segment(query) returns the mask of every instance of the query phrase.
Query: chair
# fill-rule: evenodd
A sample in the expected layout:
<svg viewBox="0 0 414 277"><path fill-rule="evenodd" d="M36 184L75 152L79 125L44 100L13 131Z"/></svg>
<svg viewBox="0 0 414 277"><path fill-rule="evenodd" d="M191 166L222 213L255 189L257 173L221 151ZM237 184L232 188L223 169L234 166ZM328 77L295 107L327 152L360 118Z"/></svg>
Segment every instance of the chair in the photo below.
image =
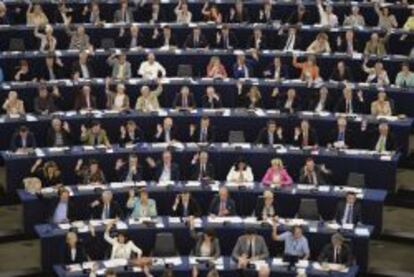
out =
<svg viewBox="0 0 414 277"><path fill-rule="evenodd" d="M304 198L306 199L301 199L298 211L296 215L297 218L301 218L307 220L319 220L320 218L318 207L316 199L308 199Z"/></svg>
<svg viewBox="0 0 414 277"><path fill-rule="evenodd" d="M346 186L355 187L364 187L365 183L365 174L354 172L349 172L347 178Z"/></svg>
<svg viewBox="0 0 414 277"><path fill-rule="evenodd" d="M166 233L158 233L156 236L154 248L152 252L152 256L157 257L166 257L177 256L178 252L176 248L175 241L173 234L168 232L164 232Z"/></svg>
<svg viewBox="0 0 414 277"><path fill-rule="evenodd" d="M177 75L179 77L192 77L193 73L193 70L192 65L188 64L180 64L179 66L178 64Z"/></svg>
<svg viewBox="0 0 414 277"><path fill-rule="evenodd" d="M108 49L115 48L115 43L113 39L111 38L102 38L100 44L100 48L104 49Z"/></svg>
<svg viewBox="0 0 414 277"><path fill-rule="evenodd" d="M9 42L9 45L8 50L11 51L25 51L25 44L23 39L17 38L11 38Z"/></svg>
<svg viewBox="0 0 414 277"><path fill-rule="evenodd" d="M243 143L247 140L245 140L244 132L242 131L231 131L229 132L228 141L230 143Z"/></svg>

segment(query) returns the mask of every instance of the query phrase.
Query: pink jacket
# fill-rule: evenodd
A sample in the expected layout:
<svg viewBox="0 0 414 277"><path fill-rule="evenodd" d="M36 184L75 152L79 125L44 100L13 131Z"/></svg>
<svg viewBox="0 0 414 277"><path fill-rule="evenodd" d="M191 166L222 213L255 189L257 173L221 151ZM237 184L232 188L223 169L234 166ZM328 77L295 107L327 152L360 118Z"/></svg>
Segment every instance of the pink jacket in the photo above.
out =
<svg viewBox="0 0 414 277"><path fill-rule="evenodd" d="M291 185L293 182L292 178L291 178L288 173L285 169L281 169L279 173L280 174L281 182L281 186L284 187ZM262 179L262 183L266 185L271 185L273 181L273 176L275 173L275 171L271 166L266 172L263 178Z"/></svg>

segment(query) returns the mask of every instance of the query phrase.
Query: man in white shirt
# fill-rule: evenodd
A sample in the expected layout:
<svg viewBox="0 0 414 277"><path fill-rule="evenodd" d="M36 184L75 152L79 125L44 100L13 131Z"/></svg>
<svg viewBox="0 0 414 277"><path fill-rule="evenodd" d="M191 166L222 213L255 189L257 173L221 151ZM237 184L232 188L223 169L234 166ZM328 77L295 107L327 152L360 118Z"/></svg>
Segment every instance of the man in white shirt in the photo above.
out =
<svg viewBox="0 0 414 277"><path fill-rule="evenodd" d="M166 75L166 71L164 67L158 62L156 61L155 56L153 53L149 53L147 57L147 61L142 62L140 66L137 74L143 77L141 78L153 80L158 78L161 77L165 77Z"/></svg>
<svg viewBox="0 0 414 277"><path fill-rule="evenodd" d="M321 0L318 0L317 3L320 19L320 24L323 26L335 27L338 26L338 18L333 12L333 8L331 5L327 5L325 10L324 8L323 8Z"/></svg>

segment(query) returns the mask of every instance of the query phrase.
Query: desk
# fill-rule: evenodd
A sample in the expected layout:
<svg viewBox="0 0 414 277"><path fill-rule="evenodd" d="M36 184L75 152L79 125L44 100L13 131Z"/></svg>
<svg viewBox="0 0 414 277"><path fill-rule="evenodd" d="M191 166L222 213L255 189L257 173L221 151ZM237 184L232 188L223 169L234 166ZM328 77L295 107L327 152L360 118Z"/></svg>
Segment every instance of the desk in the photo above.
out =
<svg viewBox="0 0 414 277"><path fill-rule="evenodd" d="M157 219L157 226L141 224L129 224L126 230L130 239L147 254L152 250L156 234L160 232L172 232L176 241L176 245L180 255L188 255L193 248L194 242L190 235L189 230L184 223L170 223L168 218L162 217ZM52 225L38 225L34 228L41 241L41 262L43 270L51 270L53 265L63 262L62 255L65 243L65 235L67 231ZM220 241L221 251L222 255L230 255L238 237L243 234L246 226L244 223L229 223L225 224L215 223L208 223L206 218L202 218L201 228L207 227L215 229L217 236ZM323 225L322 226L316 222L309 222L309 229L305 228L305 235L308 239L311 252L311 259L315 259L319 254L324 245L328 244L331 236L335 231ZM369 236L360 236L350 230L343 233L344 236L350 239L350 244L356 257L356 261L362 272L367 270L369 254ZM256 229L258 234L262 235L266 241L271 255L275 256L275 244L271 239L272 226L266 225L248 224L252 227ZM95 226L96 234L96 239L101 240L103 235L104 226ZM82 232L77 235L84 240L90 239L90 234L87 232ZM278 231L283 232L288 227L282 224ZM103 248L100 253L104 254Z"/></svg>
<svg viewBox="0 0 414 277"><path fill-rule="evenodd" d="M303 150L293 147L278 149L269 148L258 145L248 146L249 150L224 144L212 144L206 149L209 153L209 158L216 168L216 179L225 180L229 169L240 156L244 156L254 170L255 180L261 180L272 158L279 157L283 160L286 167L293 178L297 180L300 169L304 164L305 158L312 156L317 163L325 163L326 167L332 170L335 184L344 184L349 172L357 172L364 173L367 188L373 188L389 190L395 190L396 172L400 154L395 154L390 157L380 157L376 154L367 153L347 154L342 151L330 150L326 148L322 148L316 151ZM64 152L55 152L45 149L39 151L43 160L54 160L61 169L63 179L65 184L79 184L74 172L77 160L81 158L85 160L93 158L97 159L107 176L108 180L112 180L112 175L116 160L120 158L126 158L129 153L137 153L143 162L148 155L158 159L166 145L144 143L128 149L116 146L108 151L102 149L86 150L82 147L76 146ZM35 154L27 155L17 155L3 150L2 155L5 165L7 182L7 193L15 192L20 186L22 179L28 176L32 165L39 156ZM173 152L173 160L180 164L181 180L189 180L189 166L194 155L200 148L195 144L189 143ZM149 180L149 176L143 177Z"/></svg>
<svg viewBox="0 0 414 277"><path fill-rule="evenodd" d="M306 270L306 276L322 276L326 275L338 277L354 277L358 272L358 266L354 266L350 267L347 273L331 272L330 273L317 270L310 265ZM235 264L230 257L221 257L223 264L217 266L220 276L227 277L233 277L238 274L236 265ZM173 267L174 276L190 276L193 264L191 257L181 257L181 264ZM267 263L271 265L271 276L287 276L297 276L296 271L289 271L287 267L272 265L272 259L268 259ZM56 275L60 277L83 277L88 275L80 271L68 272L63 265L55 265L53 268ZM113 268L119 276L128 277L137 276L136 268L130 268L125 269L125 267L119 266L120 267ZM151 268L151 273L158 277L163 271L165 266L157 265L153 265ZM208 270L206 264L201 264L197 266L202 277ZM96 263L100 269L106 268L103 261L97 261ZM247 269L246 274L250 273L255 277L255 269ZM156 260L162 259L160 258Z"/></svg>
<svg viewBox="0 0 414 277"><path fill-rule="evenodd" d="M275 203L278 215L282 217L293 218L299 207L300 199L305 198L312 198L317 200L319 212L324 220L332 220L335 215L337 203L344 198L344 192L336 191L337 187L330 187L328 191L314 191L298 189L298 186L287 189L281 189L275 190L276 198ZM35 224L47 223L55 208L56 202L58 198L56 193L50 194L34 195L23 190L18 190L18 194L23 206L23 224L25 233L33 233ZM387 194L384 190L364 189L360 200L362 207L362 223L374 226L374 234L380 234L382 227L383 208L385 199ZM147 183L147 189L151 197L156 201L158 214L163 216L172 214L171 208L174 202L176 194L184 190L184 184L177 184L172 187L167 188L163 187L158 187L153 183ZM230 187L231 197L236 201L236 209L239 215L244 216L252 215L256 206L257 201L257 197L263 193L264 189L258 182L253 188L242 189ZM78 209L76 215L78 220L84 220L89 219L89 204L99 197L100 193L96 191L89 191L79 190L77 186L70 186L69 189L74 193L71 197L71 201ZM200 205L203 215L207 215L208 208L213 197L217 192L208 187L188 187L194 197ZM115 188L107 187L112 190L114 197L124 208L124 215L128 212L125 208L127 197L128 188Z"/></svg>

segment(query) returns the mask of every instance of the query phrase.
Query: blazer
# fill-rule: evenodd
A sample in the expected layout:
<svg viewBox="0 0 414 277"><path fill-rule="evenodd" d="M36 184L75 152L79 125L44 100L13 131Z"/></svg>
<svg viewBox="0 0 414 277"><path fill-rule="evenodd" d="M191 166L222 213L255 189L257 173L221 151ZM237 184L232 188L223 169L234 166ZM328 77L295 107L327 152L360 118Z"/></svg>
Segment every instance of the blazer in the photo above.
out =
<svg viewBox="0 0 414 277"><path fill-rule="evenodd" d="M82 74L81 66L79 62L80 61L77 61L73 63L72 68L72 76L76 74L77 73L79 74L80 78L85 78ZM94 78L95 76L94 68L93 67L91 63L89 61L85 64L89 73L89 78Z"/></svg>
<svg viewBox="0 0 414 277"><path fill-rule="evenodd" d="M196 200L190 197L187 209L187 215L189 216L193 216L197 217L201 216L201 210L200 206ZM182 203L182 201L180 201L175 211L173 211L173 216L183 217L184 215L184 207Z"/></svg>
<svg viewBox="0 0 414 277"><path fill-rule="evenodd" d="M309 101L308 110L312 111L316 111L316 109L319 103L320 97L319 99L319 95L318 97L314 98ZM333 111L333 103L330 97L328 96L327 95L323 109L323 111Z"/></svg>
<svg viewBox="0 0 414 277"><path fill-rule="evenodd" d="M182 95L179 91L175 96L174 101L173 99L172 107L175 108L181 108L182 106ZM187 103L188 107L193 108L197 107L196 106L195 98L194 97L193 93L189 93L188 97L187 98Z"/></svg>
<svg viewBox="0 0 414 277"><path fill-rule="evenodd" d="M214 127L211 127L211 126L207 128L207 142L211 143L214 142L216 136L215 135L216 133ZM200 142L201 130L200 126L197 126L192 136L190 136L190 141L195 142Z"/></svg>
<svg viewBox="0 0 414 277"><path fill-rule="evenodd" d="M292 14L288 17L287 22L291 25L295 25L300 23L304 25L310 25L314 23L312 17L312 15L308 12L306 11L302 18L299 18L299 15L297 11L295 11L291 13Z"/></svg>
<svg viewBox="0 0 414 277"><path fill-rule="evenodd" d="M137 218L141 217L142 207L140 199L136 197L132 205L128 205L129 203L127 205L128 208L133 210L130 216L133 218ZM158 216L157 215L157 209L155 200L151 199L148 199L147 206L147 216L152 217Z"/></svg>
<svg viewBox="0 0 414 277"><path fill-rule="evenodd" d="M332 80L340 82L346 81L351 82L353 81L353 77L350 69L348 68L350 67L345 67L345 69L343 75L340 75L340 74L337 68L334 69L329 79Z"/></svg>
<svg viewBox="0 0 414 277"><path fill-rule="evenodd" d="M362 102L357 99L353 97L351 101L352 103L353 112L356 113L362 113L364 110L363 102ZM337 103L335 109L335 111L341 113L345 113L346 111L346 101L344 97L341 97Z"/></svg>
<svg viewBox="0 0 414 277"><path fill-rule="evenodd" d="M257 63L255 60L251 59L246 59L246 61L245 65L249 74L249 77L253 77L255 73L254 71L257 64ZM233 77L236 78L245 78L248 76L245 76L245 72L243 69L239 68L239 66L236 62L233 66Z"/></svg>
<svg viewBox="0 0 414 277"><path fill-rule="evenodd" d="M353 257L352 252L350 248L347 244L342 244L341 250L339 254L339 256L335 262L334 259L334 248L332 244L330 243L323 248L319 256L318 261L321 263L325 262L332 263L336 262L337 263L344 264L348 266L351 266L353 262Z"/></svg>
<svg viewBox="0 0 414 277"><path fill-rule="evenodd" d="M116 94L112 92L108 92L110 93L107 93L107 107L110 109L115 109L115 104ZM124 95L121 108L124 110L126 110L130 109L130 105L129 96L126 94L124 94Z"/></svg>
<svg viewBox="0 0 414 277"><path fill-rule="evenodd" d="M311 146L318 144L318 138L316 133L313 129L309 129L308 134L308 145ZM302 146L303 138L303 134L301 133L296 140L294 138L294 145L298 146Z"/></svg>
<svg viewBox="0 0 414 277"><path fill-rule="evenodd" d="M267 49L268 47L268 45L266 37L263 35L262 34L261 40L259 44L259 48L257 49ZM249 39L247 45L248 48L256 48L255 38L253 34Z"/></svg>
<svg viewBox="0 0 414 277"><path fill-rule="evenodd" d="M247 235L243 235L238 238L238 239L236 244L232 252L232 258L237 261L239 257L245 254L245 255L249 255L250 249L250 243ZM267 245L263 237L259 235L255 235L254 251L256 259L265 259L269 257L269 253Z"/></svg>
<svg viewBox="0 0 414 277"><path fill-rule="evenodd" d="M78 216L77 210L78 212L78 208L70 199L67 204L67 212L66 216L69 221L71 222L81 218L80 213ZM53 218L57 207L59 203L59 199L57 198L53 198L55 199L51 200L49 205L47 205L51 208L49 210L50 212L49 217L49 221L52 222L53 222Z"/></svg>
<svg viewBox="0 0 414 277"><path fill-rule="evenodd" d="M47 143L48 146L51 147L55 146L56 132L52 129L54 128L50 128L48 131L46 139ZM66 146L70 145L72 142L72 138L71 134L66 131L66 130L62 128L61 133L62 139L63 141L63 145Z"/></svg>
<svg viewBox="0 0 414 277"><path fill-rule="evenodd" d="M82 243L78 242L76 245L76 247L75 256L73 260L72 257L71 250L67 244L65 245L65 249L63 255L63 263L66 264L80 264L86 261L87 261L87 257L85 249Z"/></svg>
<svg viewBox="0 0 414 277"><path fill-rule="evenodd" d="M217 196L215 196L210 204L209 209L209 214L219 215L220 205L220 198L217 194ZM226 202L226 208L229 212L228 216L236 215L236 206L234 200L230 198L228 198Z"/></svg>
<svg viewBox="0 0 414 277"><path fill-rule="evenodd" d="M269 140L269 136L268 129L265 127L260 131L256 140L255 143L259 144L263 144L268 145L270 144ZM276 133L278 132L277 131L273 132L273 143L276 144L283 144L284 142L284 141L283 137L278 137L280 136Z"/></svg>
<svg viewBox="0 0 414 277"><path fill-rule="evenodd" d="M317 185L322 185L326 184L325 175L320 166L315 166L314 169L317 181ZM304 184L312 184L312 182L305 173L305 170L303 166L300 171L299 183Z"/></svg>
<svg viewBox="0 0 414 277"><path fill-rule="evenodd" d="M123 212L120 205L116 201L112 200L109 207L109 212L110 218L123 218ZM99 200L100 203L95 207L92 208L91 217L91 218L96 219L101 219L104 207L103 201Z"/></svg>
<svg viewBox="0 0 414 277"><path fill-rule="evenodd" d="M135 144L141 142L145 140L144 134L141 129L136 129L134 132L134 138L131 138L127 132L124 138L123 139L120 135L119 141L120 145L121 145L125 146L128 142L129 143Z"/></svg>
<svg viewBox="0 0 414 277"><path fill-rule="evenodd" d="M129 172L129 165L124 165L117 170L116 171L117 180L120 182L124 182L127 180ZM139 165L136 170L135 174L132 174L132 181L137 182L143 180L142 175L142 169Z"/></svg>
<svg viewBox="0 0 414 277"><path fill-rule="evenodd" d="M80 92L75 99L74 108L76 110L88 109L87 104L86 99ZM90 95L90 108L92 109L96 109L97 105L96 104L96 97Z"/></svg>
<svg viewBox="0 0 414 277"><path fill-rule="evenodd" d="M398 150L396 146L397 146L394 136L390 133L387 136L385 145L386 151L391 151ZM372 139L371 149L374 150L375 150L377 144L380 137L380 136L378 133L376 136L375 134L373 141Z"/></svg>
<svg viewBox="0 0 414 277"><path fill-rule="evenodd" d="M215 178L215 172L213 164L208 162L205 166L205 171L202 177L203 180L207 179L210 180L214 180ZM199 161L191 166L191 179L194 180L199 180L200 174L201 173L200 170L201 170Z"/></svg>
<svg viewBox="0 0 414 277"><path fill-rule="evenodd" d="M189 34L186 39L183 45L184 48L203 48L208 47L208 42L204 35L202 34L200 34L198 42L197 46L196 44L195 46L193 34Z"/></svg>
<svg viewBox="0 0 414 277"><path fill-rule="evenodd" d="M132 37L130 34L126 34L128 35L125 35L119 40L117 42L118 47L127 49L131 48ZM145 39L143 35L139 32L136 39L136 47L144 47L145 45Z"/></svg>
<svg viewBox="0 0 414 277"><path fill-rule="evenodd" d="M133 10L131 8L127 8L126 13L126 23L130 23L134 22ZM119 8L119 10L116 10L114 14L114 22L121 22L123 21L123 17L122 12Z"/></svg>
<svg viewBox="0 0 414 277"><path fill-rule="evenodd" d="M347 41L346 41L345 37L343 37L340 44L336 44L336 52L345 53L347 53L348 47ZM359 41L354 38L353 42L352 40L353 50L355 52L360 52L360 45Z"/></svg>
<svg viewBox="0 0 414 277"><path fill-rule="evenodd" d="M179 181L180 179L180 172L178 164L174 163L171 163L171 180L174 181ZM158 162L154 170L154 180L159 180L162 174L163 170L163 164L162 162Z"/></svg>
<svg viewBox="0 0 414 277"><path fill-rule="evenodd" d="M46 80L48 81L52 79L52 77L49 72L46 65L44 65L43 68L38 71L39 73L38 77L40 78L38 79ZM61 67L55 64L53 66L53 70L55 77L55 79L60 79L64 77L64 75Z"/></svg>
<svg viewBox="0 0 414 277"><path fill-rule="evenodd" d="M338 224L342 224L342 219L343 219L346 207L346 201L342 201L337 204L335 219L336 220ZM353 204L352 215L352 223L355 225L360 222L361 222L361 205L357 202Z"/></svg>
<svg viewBox="0 0 414 277"><path fill-rule="evenodd" d="M151 91L147 99L143 99L145 98L143 96L139 96L136 103L135 109L139 111L144 111L146 112L159 110L160 106L158 98L161 94L162 92L162 88L160 87L156 89Z"/></svg>
<svg viewBox="0 0 414 277"><path fill-rule="evenodd" d="M365 46L364 50L364 54L369 55L385 55L386 53L385 45L383 41L379 41L376 47L371 41L368 41Z"/></svg>
<svg viewBox="0 0 414 277"><path fill-rule="evenodd" d="M194 240L196 240L196 244L192 252L192 255L196 257L200 257L202 256L201 249L202 247L204 234L202 233L197 233L193 230L191 234ZM219 257L221 253L220 246L218 238L214 238L211 244L210 252L209 257L219 258L217 257Z"/></svg>
<svg viewBox="0 0 414 277"><path fill-rule="evenodd" d="M112 60L114 61L108 61L108 63L112 68L112 75L111 73L112 78L117 78L119 73L120 67L120 65L118 61L116 60ZM124 75L125 79L131 78L132 74L131 69L131 64L127 61L125 62L125 66Z"/></svg>
<svg viewBox="0 0 414 277"><path fill-rule="evenodd" d="M95 137L89 129L84 136L81 136L81 141L86 145L95 145ZM109 144L109 140L107 136L107 134L105 130L101 130L97 137L98 143L98 145L105 144Z"/></svg>
<svg viewBox="0 0 414 277"><path fill-rule="evenodd" d="M226 45L226 43L223 37L222 33L220 33L220 38L219 40L215 39L214 48L220 49L237 48L239 44L239 43L234 33L229 31L228 36L228 44L230 45Z"/></svg>
<svg viewBox="0 0 414 277"><path fill-rule="evenodd" d="M280 35L278 41L278 49L284 50L283 49L285 48L289 38L289 34L287 33L283 33L285 34ZM293 49L298 50L302 48L302 40L299 34L297 32L295 35L295 39L293 47Z"/></svg>
<svg viewBox="0 0 414 277"><path fill-rule="evenodd" d="M254 214L258 220L263 220L263 215L264 203L264 199L261 197L259 197L256 206L255 211L254 209ZM274 215L278 215L277 214L276 208L274 202L272 206L273 207Z"/></svg>
<svg viewBox="0 0 414 277"><path fill-rule="evenodd" d="M240 175L239 171L234 167L236 166L232 166L226 177L227 182L231 182L236 181L238 180ZM245 182L253 182L254 180L254 178L252 170L250 166L246 166L245 170L243 172L243 177Z"/></svg>
<svg viewBox="0 0 414 277"><path fill-rule="evenodd" d="M351 129L350 128L346 128L345 131L345 143L349 148L353 148L354 144L354 139L353 141L354 135ZM338 128L336 128L330 132L329 139L328 143L333 143L337 141L339 132Z"/></svg>
<svg viewBox="0 0 414 277"><path fill-rule="evenodd" d="M287 96L281 96L276 103L277 108L282 111L288 113L290 113L290 109L286 109L285 106L285 104L287 100ZM293 100L291 107L292 107L293 111L293 113L297 111L301 110L301 106L300 102L299 97L296 96Z"/></svg>
<svg viewBox="0 0 414 277"><path fill-rule="evenodd" d="M274 64L272 63L273 64L269 65L263 73L263 74L265 77L273 79L275 74L276 68ZM289 79L289 74L288 67L282 64L279 70L279 78L282 79Z"/></svg>
<svg viewBox="0 0 414 277"><path fill-rule="evenodd" d="M286 187L292 184L293 182L292 178L291 178L285 168L279 171L280 179L280 183L282 187ZM266 185L270 186L273 182L273 176L275 172L275 170L271 167L269 168L268 168L264 176L263 177L261 182L265 185Z"/></svg>
<svg viewBox="0 0 414 277"><path fill-rule="evenodd" d="M15 132L12 137L10 141L10 149L13 151L15 151L23 146L23 142L19 132ZM30 132L27 134L26 143L26 148L35 148L37 145L35 137L32 132Z"/></svg>
<svg viewBox="0 0 414 277"><path fill-rule="evenodd" d="M221 98L220 96L218 100L214 98L210 103L208 96L204 95L202 98L202 106L203 108L207 108L211 109L222 108L223 106L223 104Z"/></svg>
<svg viewBox="0 0 414 277"><path fill-rule="evenodd" d="M156 133L154 137L155 142L165 142L165 131L163 130L161 134L158 137ZM170 130L170 136L171 140L176 140L178 137L178 133L176 128L172 127Z"/></svg>
<svg viewBox="0 0 414 277"><path fill-rule="evenodd" d="M46 112L46 110L48 114L55 112L57 109L55 102L55 96L50 95L45 98L42 99L41 97L37 96L34 100L34 110L36 114L42 114Z"/></svg>
<svg viewBox="0 0 414 277"><path fill-rule="evenodd" d="M153 47L159 48L164 46L166 45L165 41L165 37L162 33L156 37L153 41L153 43L152 41ZM168 42L168 46L171 47L177 47L178 45L175 37L172 33L171 35Z"/></svg>

